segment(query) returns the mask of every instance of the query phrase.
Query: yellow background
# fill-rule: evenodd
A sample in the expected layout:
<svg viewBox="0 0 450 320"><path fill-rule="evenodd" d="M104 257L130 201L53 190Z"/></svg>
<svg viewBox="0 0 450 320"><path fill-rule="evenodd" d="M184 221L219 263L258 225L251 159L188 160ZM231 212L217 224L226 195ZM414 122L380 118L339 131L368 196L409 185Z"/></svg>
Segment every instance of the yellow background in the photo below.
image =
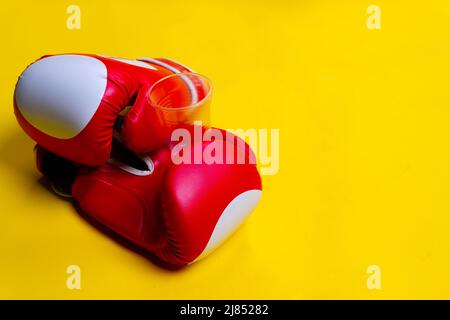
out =
<svg viewBox="0 0 450 320"><path fill-rule="evenodd" d="M47 1L3 1L0 6L0 38L3 46L0 55L0 298L207 298L450 298L450 99L449 82L450 60L450 6L448 1L263 1L171 1ZM54 196L39 183L32 152L33 142L20 131L13 114L12 97L16 78L29 63L44 54L68 52L100 53L131 58L167 56L180 61L211 78L214 83L213 123L224 128L263 128L280 130L280 169L277 175L263 177L264 196L255 212L229 241L205 260L177 272L163 270L104 236L77 215L71 204ZM66 267L72 264L81 266L82 290L66 289ZM368 30L366 7L375 3L381 7L381 30ZM81 30L68 30L66 9L71 3L81 7ZM381 268L381 290L368 290L366 268L373 263Z"/></svg>

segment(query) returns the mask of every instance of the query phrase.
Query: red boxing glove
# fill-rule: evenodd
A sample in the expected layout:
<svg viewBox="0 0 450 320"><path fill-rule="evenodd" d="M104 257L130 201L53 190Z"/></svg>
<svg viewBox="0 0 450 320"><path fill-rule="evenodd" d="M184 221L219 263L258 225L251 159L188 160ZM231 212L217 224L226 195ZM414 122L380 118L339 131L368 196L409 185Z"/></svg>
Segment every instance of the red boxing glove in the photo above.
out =
<svg viewBox="0 0 450 320"><path fill-rule="evenodd" d="M99 168L80 167L47 151L41 147L37 146L37 168L52 181L54 188L61 192L71 194L78 202L82 210L112 230L130 240L136 245L149 251L167 263L180 266L193 262L209 253L231 234L257 205L261 194L261 180L255 164L248 163L254 155L246 143L229 133L225 137L225 130L211 129L216 131L214 142L187 143L183 150L185 162L177 165L172 159L174 148L167 147L146 155L137 156L115 141L110 161ZM209 151L215 142L215 151L224 150L223 154L215 154L215 161L211 164L194 162L195 156ZM245 163L237 163L236 159L246 159Z"/></svg>
<svg viewBox="0 0 450 320"><path fill-rule="evenodd" d="M84 165L100 165L105 163L110 155L113 128L120 113L128 106L132 106L130 110L124 117L121 130L126 146L138 154L152 151L166 143L166 138L159 127L155 110L147 102L147 93L152 84L164 77L175 73L190 72L188 68L168 59L152 59L130 60L97 55L77 54L45 56L30 65L22 74L17 82L14 97L14 109L18 122L27 134L40 145L60 156ZM203 90L186 76L185 83L190 91L193 105L199 97L197 90Z"/></svg>

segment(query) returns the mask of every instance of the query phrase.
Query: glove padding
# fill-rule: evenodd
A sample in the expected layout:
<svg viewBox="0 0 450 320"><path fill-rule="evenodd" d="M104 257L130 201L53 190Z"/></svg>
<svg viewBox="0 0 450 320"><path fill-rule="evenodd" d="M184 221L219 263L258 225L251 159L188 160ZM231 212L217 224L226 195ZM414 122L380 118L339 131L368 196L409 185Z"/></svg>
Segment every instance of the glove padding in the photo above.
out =
<svg viewBox="0 0 450 320"><path fill-rule="evenodd" d="M146 155L135 155L118 142L114 144L112 156L106 164L97 168L76 165L38 146L37 151L37 168L51 180L58 193L71 194L76 200L83 211L117 233L131 241L139 247L151 252L160 259L172 265L182 266L204 257L226 239L242 222L255 207L261 196L261 180L255 164L249 163L226 163L226 154L222 154L222 163L194 164L194 153L203 152L215 142L228 152L234 152L234 160L244 155L249 159L252 153L249 147L238 138L217 129L213 129L225 138L213 142L189 143L183 152L190 152L192 163L173 164L171 154L176 148L170 146Z"/></svg>

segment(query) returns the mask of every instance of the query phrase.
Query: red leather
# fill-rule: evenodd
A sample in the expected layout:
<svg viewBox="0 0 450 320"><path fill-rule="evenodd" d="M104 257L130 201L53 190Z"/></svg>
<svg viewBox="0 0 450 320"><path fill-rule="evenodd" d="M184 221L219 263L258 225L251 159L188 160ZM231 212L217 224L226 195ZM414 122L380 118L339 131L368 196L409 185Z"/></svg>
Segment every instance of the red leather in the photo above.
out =
<svg viewBox="0 0 450 320"><path fill-rule="evenodd" d="M240 164L227 164L226 154L215 164L194 164L194 153L191 153L191 164L174 164L171 159L172 145L149 154L154 164L154 172L148 176L137 176L125 171L110 163L105 164L97 168L82 167L72 186L72 195L79 203L82 210L109 228L120 234L139 246L151 252L164 261L174 265L185 265L195 260L204 250L219 219L230 202L242 193L251 190L261 190L261 180L255 164L250 163ZM223 146L223 150L233 150L235 161L243 152L248 160L254 157L248 145L227 139L223 130L215 129L223 134L223 139L212 142L191 142L184 151L202 152L213 143ZM42 160L42 148L37 157L38 169Z"/></svg>
<svg viewBox="0 0 450 320"><path fill-rule="evenodd" d="M150 62L145 62L153 66L156 70L139 67L102 56L82 54L99 60L105 64L107 71L107 84L105 92L96 112L85 128L75 136L69 139L62 139L51 136L37 129L25 119L17 106L16 100L14 100L14 111L19 124L30 137L45 148L65 158L86 165L102 165L108 160L111 148L113 126L120 112L127 106L134 102L133 106L126 116L123 123L122 132L125 142L129 148L136 152L141 153L152 151L166 143L163 133L162 128L158 127L158 123L154 109L150 107L146 99L146 94L151 85L160 79L174 72L160 65ZM167 59L158 60L167 64L182 72L190 71L185 67ZM48 55L41 58L50 57Z"/></svg>

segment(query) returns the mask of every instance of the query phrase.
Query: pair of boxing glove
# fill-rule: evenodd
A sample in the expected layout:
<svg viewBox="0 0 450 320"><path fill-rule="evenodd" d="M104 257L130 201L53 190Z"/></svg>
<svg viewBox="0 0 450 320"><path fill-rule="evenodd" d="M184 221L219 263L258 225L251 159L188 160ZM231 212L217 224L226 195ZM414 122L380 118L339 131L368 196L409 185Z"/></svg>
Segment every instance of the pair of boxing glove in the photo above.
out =
<svg viewBox="0 0 450 320"><path fill-rule="evenodd" d="M168 141L155 109L149 105L147 95L152 85L161 79L173 74L191 72L187 67L168 59L150 59L132 60L96 55L69 54L43 57L27 67L18 80L14 96L15 115L21 127L36 143L36 162L38 170L49 179L57 192L75 198L83 212L111 230L171 265L182 266L202 258L225 240L244 220L256 206L261 196L261 180L255 164L253 152L243 140L221 129L190 126L183 128L192 138L198 130L206 140L189 139L180 143ZM184 84L189 90L192 105L198 102L205 96L205 88L187 75ZM211 162L204 158L205 154L213 158ZM130 110L124 115L123 110L129 106ZM181 156L183 161L178 161L173 157Z"/></svg>

